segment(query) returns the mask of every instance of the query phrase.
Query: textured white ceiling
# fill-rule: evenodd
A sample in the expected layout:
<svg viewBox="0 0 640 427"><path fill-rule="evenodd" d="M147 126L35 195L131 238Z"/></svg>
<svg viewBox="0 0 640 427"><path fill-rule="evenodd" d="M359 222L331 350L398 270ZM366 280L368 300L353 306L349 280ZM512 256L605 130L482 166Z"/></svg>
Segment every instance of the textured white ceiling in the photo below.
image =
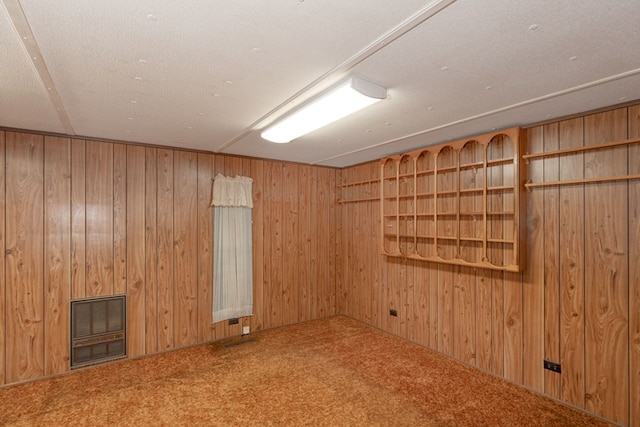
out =
<svg viewBox="0 0 640 427"><path fill-rule="evenodd" d="M342 167L431 144L514 125L524 125L640 98L640 6L637 1L447 0L423 1L237 0L166 2L151 1L4 0L0 12L0 126L171 146ZM356 74L388 87L389 99L286 145L273 144L259 138L261 128L348 74Z"/></svg>

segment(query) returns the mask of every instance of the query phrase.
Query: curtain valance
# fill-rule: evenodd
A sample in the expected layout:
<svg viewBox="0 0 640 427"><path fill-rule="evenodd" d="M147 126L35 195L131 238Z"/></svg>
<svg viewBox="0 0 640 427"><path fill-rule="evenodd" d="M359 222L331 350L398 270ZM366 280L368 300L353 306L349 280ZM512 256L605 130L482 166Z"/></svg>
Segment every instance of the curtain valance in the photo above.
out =
<svg viewBox="0 0 640 427"><path fill-rule="evenodd" d="M211 206L222 207L246 207L253 208L252 193L252 179L244 176L228 177L218 174L214 179L212 193L212 199Z"/></svg>

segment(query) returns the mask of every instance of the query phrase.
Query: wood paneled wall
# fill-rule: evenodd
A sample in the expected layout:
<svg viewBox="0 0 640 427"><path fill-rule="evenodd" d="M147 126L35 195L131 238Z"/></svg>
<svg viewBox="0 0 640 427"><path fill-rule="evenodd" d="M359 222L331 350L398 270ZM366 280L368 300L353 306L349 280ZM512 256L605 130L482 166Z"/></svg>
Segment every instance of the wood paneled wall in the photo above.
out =
<svg viewBox="0 0 640 427"><path fill-rule="evenodd" d="M240 334L244 325L255 331L335 314L336 256L336 178L339 171L334 169L179 150L49 136L0 130L0 250L5 254L0 263L0 386L69 371L69 300L127 293L127 346L129 358L141 356ZM213 177L218 174L249 176L254 179L253 249L254 269L254 316L243 318L238 325L211 324L213 265L212 209L209 205Z"/></svg>
<svg viewBox="0 0 640 427"><path fill-rule="evenodd" d="M528 258L526 271L519 274L383 257L379 255L380 201L349 203L342 205L340 236L344 252L338 286L338 311L492 373L620 424L639 427L640 420L640 179L623 181L542 187L527 193ZM640 106L633 106L529 128L527 152L534 153L640 137ZM640 144L618 147L529 161L528 175L530 180L537 182L636 174L640 171ZM369 163L342 170L342 183L373 179L379 175L378 163ZM562 374L543 370L543 358L562 364ZM397 309L398 317L390 316L390 309Z"/></svg>

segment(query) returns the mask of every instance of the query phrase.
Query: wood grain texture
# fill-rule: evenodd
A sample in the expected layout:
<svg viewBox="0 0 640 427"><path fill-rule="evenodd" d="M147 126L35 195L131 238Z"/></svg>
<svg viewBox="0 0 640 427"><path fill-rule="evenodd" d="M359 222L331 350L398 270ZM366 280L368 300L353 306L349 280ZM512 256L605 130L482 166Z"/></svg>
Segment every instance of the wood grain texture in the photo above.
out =
<svg viewBox="0 0 640 427"><path fill-rule="evenodd" d="M632 260L637 260L640 254L640 180L631 180L629 184L629 278L629 320L630 370L629 376L630 380L630 415L629 426L640 427L640 263ZM640 137L640 106L634 106L629 108L628 138L634 138ZM628 161L629 173L640 173L640 162L636 161L640 158L640 144L635 144L628 147Z"/></svg>
<svg viewBox="0 0 640 427"><path fill-rule="evenodd" d="M131 357L141 356L147 353L145 346L146 342L146 312L145 308L146 282L145 268L146 264L145 211L145 147L135 146L126 146L126 279L127 311L127 354ZM113 291L118 292L121 290L116 287Z"/></svg>
<svg viewBox="0 0 640 427"><path fill-rule="evenodd" d="M85 171L86 205L86 296L91 297L113 295L114 289L114 249L113 168L113 144L87 140L85 147L86 151L85 155L86 167Z"/></svg>
<svg viewBox="0 0 640 427"><path fill-rule="evenodd" d="M44 374L44 336L43 231L43 136L6 132L6 214L5 218L6 234L5 276L7 321L6 328L6 378L8 383L40 377Z"/></svg>
<svg viewBox="0 0 640 427"><path fill-rule="evenodd" d="M299 168L297 164L285 164L283 167L283 180L282 182L283 190L283 260L282 298L283 304L282 308L283 318L283 324L291 324L299 322L299 296L298 292L299 286L299 272L298 265L302 261L299 257L299 230L300 226L298 218L298 204L299 184L298 180ZM299 262L291 262L297 258Z"/></svg>
<svg viewBox="0 0 640 427"><path fill-rule="evenodd" d="M212 185L214 161L214 155L199 153L197 160L198 170L197 221L198 233L198 281L197 285L198 293L198 342L205 342L215 339L212 326L213 288L213 210L211 203Z"/></svg>
<svg viewBox="0 0 640 427"><path fill-rule="evenodd" d="M563 400L580 407L584 407L585 385L584 359L585 355L584 340L585 314L584 310L585 274L584 254L585 248L584 219L584 187L560 187L559 192L560 203L559 224L560 229L559 240L561 245L560 252L560 275L561 291L560 300L561 334L562 389L561 394ZM559 122L560 148L583 145L583 118ZM560 178L583 177L583 156L579 155L559 159Z"/></svg>
<svg viewBox="0 0 640 427"><path fill-rule="evenodd" d="M158 157L156 148L145 148L145 155L145 249L145 351L149 354L158 353L158 282L157 261L158 253L157 249L158 237L157 210L158 189L157 180L157 169Z"/></svg>
<svg viewBox="0 0 640 427"><path fill-rule="evenodd" d="M6 347L6 324L7 320L6 305L5 261L6 257L5 244L6 229L5 228L5 208L0 209L0 253L5 254L0 260L0 385L6 384L6 365L5 361ZM5 197L5 132L0 129L0 206L6 206Z"/></svg>
<svg viewBox="0 0 640 427"><path fill-rule="evenodd" d="M476 365L476 304L477 300L476 289L476 269L470 267L460 266L454 266L453 307L454 314L453 317L455 325L453 331L453 353L455 358L471 365Z"/></svg>
<svg viewBox="0 0 640 427"><path fill-rule="evenodd" d="M504 279L504 377L509 380L518 384L523 384L523 325L524 321L523 316L523 293L520 273L509 272L505 272Z"/></svg>
<svg viewBox="0 0 640 427"><path fill-rule="evenodd" d="M70 253L71 205L71 148L69 139L46 136L44 144L44 259L44 277L45 291L44 295L45 347L44 358L45 362L44 375L49 375L65 372L69 365L69 305L71 289L71 257Z"/></svg>
<svg viewBox="0 0 640 427"><path fill-rule="evenodd" d="M297 320L304 321L310 320L312 315L311 310L310 285L312 280L310 266L310 251L312 238L312 234L310 217L311 213L310 208L310 199L312 196L310 190L310 181L311 167L307 165L298 165L298 172L295 178L298 183L298 193L295 198L297 206L298 224L298 252L294 259L298 259L297 280Z"/></svg>
<svg viewBox="0 0 640 427"><path fill-rule="evenodd" d="M157 184L158 191L157 198L157 264L158 302L157 315L158 351L174 348L174 319L175 315L174 304L174 259L173 255L174 235L174 170L173 166L174 158L174 151L166 149L158 149Z"/></svg>
<svg viewBox="0 0 640 427"><path fill-rule="evenodd" d="M253 222L252 229L253 241L252 256L254 268L253 269L253 281L254 285L253 292L253 315L251 318L250 327L252 331L256 331L264 329L264 263L265 255L263 250L264 232L264 192L263 188L264 182L264 161L260 160L251 160L251 177L253 180Z"/></svg>
<svg viewBox="0 0 640 427"><path fill-rule="evenodd" d="M529 256L523 282L523 318L526 323L523 329L523 349L524 353L523 380L525 385L539 391L544 391L544 375L542 360L544 356L544 311L545 279L546 266L544 253L547 249L544 238L544 231L546 224L544 215L547 211L545 203L545 194L541 191L527 193L527 252ZM544 150L545 135L543 126L528 130L529 152L539 152ZM540 161L528 164L528 180L537 181L544 179L544 168L547 166Z"/></svg>
<svg viewBox="0 0 640 427"><path fill-rule="evenodd" d="M72 299L80 299L85 297L86 293L86 182L85 167L86 169L86 144L84 140L72 139L71 144L71 267L72 271L71 296Z"/></svg>
<svg viewBox="0 0 640 427"><path fill-rule="evenodd" d="M267 302L269 309L269 323L270 327L276 327L283 325L282 315L283 305L282 296L283 266L283 238L282 234L283 224L283 208L282 204L283 198L282 169L282 165L276 164L272 164L270 168L270 217L271 223L270 232L271 248L269 253L270 259L270 294Z"/></svg>
<svg viewBox="0 0 640 427"><path fill-rule="evenodd" d="M175 346L182 347L197 343L197 239L197 153L176 151L174 155L174 240L173 245L174 273L173 277L175 290L174 295L174 328Z"/></svg>
<svg viewBox="0 0 640 427"><path fill-rule="evenodd" d="M128 149L126 144L113 144L113 274L114 278L113 289L113 294L120 295L127 293L128 256L128 223L128 187L129 183L128 178ZM131 339L131 335L126 338Z"/></svg>
<svg viewBox="0 0 640 427"><path fill-rule="evenodd" d="M586 279L585 306L588 318L585 333L585 367L586 407L589 411L626 425L629 419L629 406L628 299L629 292L628 269L628 185L625 181L590 185L585 186L585 232L590 241L585 248L585 275ZM585 117L585 145L625 139L627 132L627 109L618 109ZM585 153L585 178L626 173L627 150L624 146Z"/></svg>
<svg viewBox="0 0 640 427"><path fill-rule="evenodd" d="M544 327L540 329L544 330L544 359L560 363L561 359L560 314L560 238L559 222L560 202L560 193L558 188L545 188L542 192L544 201L543 225L542 229L544 236L544 254L538 254L536 259L543 259L544 271ZM546 394L561 399L561 375L552 371L544 370L544 390ZM555 150L559 149L559 125L555 123L544 126L544 141L543 145L544 151ZM559 158L549 158L542 162L544 170L543 180L559 180ZM536 267L531 265L531 269Z"/></svg>

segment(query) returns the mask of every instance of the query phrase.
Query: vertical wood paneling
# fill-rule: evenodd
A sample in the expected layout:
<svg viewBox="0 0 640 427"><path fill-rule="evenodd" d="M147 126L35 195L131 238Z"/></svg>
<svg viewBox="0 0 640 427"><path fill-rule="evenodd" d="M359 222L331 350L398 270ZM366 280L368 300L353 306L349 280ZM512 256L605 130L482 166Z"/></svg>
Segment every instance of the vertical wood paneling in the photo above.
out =
<svg viewBox="0 0 640 427"><path fill-rule="evenodd" d="M113 144L113 272L114 279L113 290L113 294L123 294L127 293L127 286L128 250L127 246L128 242L128 176L127 177L128 170L127 145L121 144Z"/></svg>
<svg viewBox="0 0 640 427"><path fill-rule="evenodd" d="M438 273L438 299L439 303L438 308L438 312L439 326L438 349L441 353L452 356L453 354L453 340L452 342L453 324L453 272L454 268L452 265L442 264L438 266L439 275Z"/></svg>
<svg viewBox="0 0 640 427"><path fill-rule="evenodd" d="M585 189L585 199L589 201L585 206L585 231L589 239L585 252L585 275L586 281L585 306L587 315L585 336L586 340L585 364L586 408L590 411L622 424L628 423L629 409L628 308L628 223L626 218L628 211L628 183L618 182L587 185ZM585 117L585 145L625 139L627 134L627 112L625 108ZM608 149L585 153L585 178L626 174L627 147L616 147Z"/></svg>
<svg viewBox="0 0 640 427"><path fill-rule="evenodd" d="M310 219L310 177L311 167L307 165L299 165L297 177L294 177L298 183L297 206L298 220L298 252L296 258L298 260L297 299L298 321L306 321L312 319L310 300L310 285L311 281L310 268L310 250L312 237L312 233Z"/></svg>
<svg viewBox="0 0 640 427"><path fill-rule="evenodd" d="M2 256L0 260L0 385L6 384L6 360L5 356L6 352L6 325L7 319L6 314L6 291L5 268L5 262L6 256ZM5 205L6 207L5 198L5 132L0 129L0 204L3 208L0 211L0 253L5 255Z"/></svg>
<svg viewBox="0 0 640 427"><path fill-rule="evenodd" d="M45 137L44 152L44 195L44 234L45 238L44 257L45 289L44 320L45 324L44 343L45 348L44 357L45 362L44 375L50 375L67 371L69 364L69 305L71 286L70 224L71 190L70 140L66 138Z"/></svg>
<svg viewBox="0 0 640 427"><path fill-rule="evenodd" d="M215 339L223 338L229 335L229 326L227 321L222 322L217 322L213 325L212 332ZM225 156L218 156L220 155L214 157L214 171L213 176L215 177L220 174L224 176L228 173L225 167ZM215 294L215 293L212 289L212 293ZM214 214L214 221L215 219L215 212ZM215 271L215 266L213 268Z"/></svg>
<svg viewBox="0 0 640 427"><path fill-rule="evenodd" d="M114 245L113 220L114 216L113 201L113 144L94 141L86 141L86 160L85 179L86 195L86 297L113 295L114 290Z"/></svg>
<svg viewBox="0 0 640 427"><path fill-rule="evenodd" d="M198 216L198 336L198 342L205 342L214 339L212 324L213 264L213 208L211 202L214 156L202 153L198 157L198 204L197 208Z"/></svg>
<svg viewBox="0 0 640 427"><path fill-rule="evenodd" d="M283 326L283 303L282 299L283 265L283 202L282 164L272 164L270 170L270 202L271 200L270 213L271 224L270 231L271 246L270 259L270 297L267 303L270 308L269 318L271 327Z"/></svg>
<svg viewBox="0 0 640 427"><path fill-rule="evenodd" d="M292 261L298 259L299 253L299 233L298 210L298 202L297 198L299 193L298 182L299 167L295 164L284 164L283 169L283 260L282 302L283 324L291 324L299 321L299 315L298 311L299 301L298 289L299 283L299 277L298 262Z"/></svg>
<svg viewBox="0 0 640 427"><path fill-rule="evenodd" d="M505 321L505 313L504 309L505 303L505 292L504 273L500 271L491 271L492 307L492 330L491 345L492 349L490 363L490 371L499 376L504 376L505 370L505 359L504 355L505 341L504 327Z"/></svg>
<svg viewBox="0 0 640 427"><path fill-rule="evenodd" d="M522 285L519 273L505 272L504 275L504 377L509 380L519 384L523 383L523 317L522 294Z"/></svg>
<svg viewBox="0 0 640 427"><path fill-rule="evenodd" d="M145 240L145 148L138 146L127 146L126 151L126 278L127 309L127 352L130 357L137 357L145 354L146 334L145 303L145 267L146 263ZM114 290L119 293L119 288Z"/></svg>
<svg viewBox="0 0 640 427"><path fill-rule="evenodd" d="M71 144L71 267L72 271L71 298L76 299L84 298L86 294L86 203L85 197L86 177L85 173L86 161L85 154L86 152L84 140L72 139Z"/></svg>
<svg viewBox="0 0 640 427"><path fill-rule="evenodd" d="M371 296L372 300L371 305L371 324L381 329L382 303L381 280L379 265L382 263L378 261L381 257L377 250L364 250L368 257L367 266L371 274L370 281ZM367 241L372 242L379 242L381 238L380 233L381 229L380 206L380 201L378 199L371 202L370 213L372 220L370 231ZM368 168L367 179L372 180L379 179L379 166L377 162L371 162ZM379 195L378 191L379 183L376 180L367 187L370 190L364 195L369 198L373 198ZM416 286L421 286L426 290L425 278L416 276L416 281L420 279L424 281L421 285L417 284ZM335 261L337 256L331 256L330 263ZM419 338L423 343L425 338Z"/></svg>
<svg viewBox="0 0 640 427"><path fill-rule="evenodd" d="M157 248L158 239L157 212L157 196L158 192L157 179L157 169L158 157L156 148L145 148L145 155L145 274L145 350L147 354L158 353L158 290L157 259L158 255Z"/></svg>
<svg viewBox="0 0 640 427"><path fill-rule="evenodd" d="M174 299L174 329L175 344L179 347L191 345L197 342L197 264L197 154L190 152L175 151L174 156L174 242L173 250L174 264L174 272L173 279L175 288Z"/></svg>
<svg viewBox="0 0 640 427"><path fill-rule="evenodd" d="M6 256L5 260L6 300L7 320L6 329L6 376L8 383L40 377L44 374L44 330L43 313L44 309L43 280L43 219L44 215L43 196L43 136L6 132Z"/></svg>
<svg viewBox="0 0 640 427"><path fill-rule="evenodd" d="M543 273L544 283L544 328L540 328L544 333L544 359L561 363L560 347L561 343L560 332L560 232L559 227L560 193L558 188L551 187L543 190L543 198L544 210L542 219L544 223L542 227L544 246L544 253L529 258L541 260L544 267ZM556 398L561 398L561 375L552 371L544 370L544 392ZM555 123L544 126L544 151L551 151L559 149L559 125ZM543 164L544 172L543 181L559 181L559 158L553 157L544 160Z"/></svg>
<svg viewBox="0 0 640 427"><path fill-rule="evenodd" d="M174 219L174 189L173 185L174 177L173 169L174 155L173 150L158 149L157 185L158 189L157 200L157 261L158 305L157 313L158 345L158 350L167 350L174 347L174 279L174 260L173 255L174 233L173 229Z"/></svg>
<svg viewBox="0 0 640 427"><path fill-rule="evenodd" d="M544 377L542 361L544 357L544 330L541 326L544 321L545 261L544 254L544 226L543 219L545 210L544 201L544 193L540 191L528 193L527 232L527 253L529 257L526 270L524 274L523 287L524 333L523 340L524 350L523 368L524 384L539 391L544 391ZM529 131L529 152L544 152L544 127L537 127ZM528 179L534 182L541 182L544 178L543 163L539 161L530 163L528 170Z"/></svg>
<svg viewBox="0 0 640 427"><path fill-rule="evenodd" d="M640 180L630 180L629 185L629 284L629 312L630 374L630 417L629 426L640 427L640 262L636 262L640 253ZM629 107L629 123L628 138L640 138L640 106ZM628 165L630 174L640 174L640 144L632 144L628 150Z"/></svg>
<svg viewBox="0 0 640 427"><path fill-rule="evenodd" d="M559 241L562 246L560 250L561 318L561 335L562 389L561 393L562 399L579 407L584 407L585 390L584 379L584 323L585 319L584 306L584 247L585 243L584 224L584 186L564 186L559 189L560 207L559 221L560 227ZM581 118L559 122L560 149L583 145L583 120ZM559 158L560 179L575 179L583 177L583 153Z"/></svg>
<svg viewBox="0 0 640 427"><path fill-rule="evenodd" d="M492 298L490 272L484 268L477 271L476 286L476 345L475 349L476 357L476 366L486 371L491 371L492 337Z"/></svg>
<svg viewBox="0 0 640 427"><path fill-rule="evenodd" d="M456 341L454 345L454 350L458 359L471 365L476 365L476 343L475 326L477 297L476 290L476 281L477 269L470 267L458 266L457 283L454 287L455 292L454 297L455 320L461 324L456 325L455 331Z"/></svg>
<svg viewBox="0 0 640 427"><path fill-rule="evenodd" d="M414 310L415 332L415 341L422 346L429 347L429 291L428 276L429 272L425 262L416 263L414 297ZM376 265L374 262L370 265ZM373 296L378 295L375 292ZM376 313L374 309L374 315Z"/></svg>
<svg viewBox="0 0 640 427"><path fill-rule="evenodd" d="M264 301L265 279L265 253L263 250L263 243L268 239L265 239L264 226L264 161L260 160L252 160L251 167L251 177L253 180L253 226L252 230L253 240L252 256L253 262L253 308L254 314L251 318L251 322L250 326L252 331L256 331L264 329Z"/></svg>
<svg viewBox="0 0 640 427"><path fill-rule="evenodd" d="M264 329L270 328L272 324L272 314L271 303L272 299L271 268L271 248L272 244L271 237L271 227L272 225L270 204L272 203L271 191L271 175L273 167L272 162L263 162L263 167L262 196L263 204L262 208L263 214L263 219L262 224L263 232L261 240L262 244L263 280L262 284L263 292L263 306L262 310L263 316L263 325Z"/></svg>

